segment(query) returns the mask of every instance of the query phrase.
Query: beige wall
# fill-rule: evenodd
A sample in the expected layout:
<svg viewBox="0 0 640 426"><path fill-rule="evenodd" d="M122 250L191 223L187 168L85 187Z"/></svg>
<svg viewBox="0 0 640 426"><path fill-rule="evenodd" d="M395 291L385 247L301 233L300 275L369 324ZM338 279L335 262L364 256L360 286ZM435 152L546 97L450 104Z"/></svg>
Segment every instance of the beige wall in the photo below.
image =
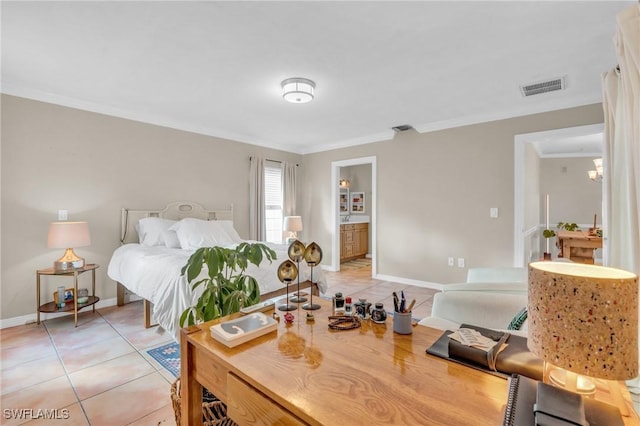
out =
<svg viewBox="0 0 640 426"><path fill-rule="evenodd" d="M558 222L574 222L580 225L593 226L594 214L597 214L598 223L601 223L602 215L602 184L594 182L588 178L587 171L595 169L592 156L584 158L545 158L540 161L540 186L541 194L549 194L550 202L550 227L555 228Z"/></svg>
<svg viewBox="0 0 640 426"><path fill-rule="evenodd" d="M414 131L399 133L393 140L308 155L304 157L307 190L302 196L302 212L309 224L309 231L324 249L325 259L331 259L332 212L331 207L331 162L369 156L377 156L377 258L379 274L423 281L446 283L464 281L468 267L483 266L511 266L513 261L514 135L603 122L602 106L597 104L588 106L420 134ZM465 258L467 268L449 267L446 260L449 256ZM498 207L500 216L496 219L489 218L490 207Z"/></svg>
<svg viewBox="0 0 640 426"><path fill-rule="evenodd" d="M545 194L549 194L549 204L550 228L556 230L557 222L564 222L577 223L584 231L593 225L594 215L597 215L597 222L601 227L602 219L602 184L594 182L588 178L587 170L595 170L592 156L584 158L544 158L540 160L540 193L543 198ZM555 246L556 238L551 238L549 246L554 258L559 250ZM543 222L545 214L542 210L541 215ZM542 244L547 245L543 238ZM544 202L541 207L544 211Z"/></svg>
<svg viewBox="0 0 640 426"><path fill-rule="evenodd" d="M513 135L602 122L602 106L596 105L422 134L412 131L398 134L393 140L303 156L3 95L2 108L1 305L3 319L35 313L35 269L48 267L62 253L45 247L48 223L56 220L57 209L68 209L70 220L88 220L92 234L92 245L77 251L89 261L99 263L98 293L103 299L115 297L115 284L105 276L108 262L118 244L120 208L159 208L174 200L196 201L209 208L222 208L234 203L236 227L242 236L248 236L248 156L253 155L299 163L298 211L303 217L305 238L317 241L323 249L327 265L330 261L333 218L331 196L331 162L373 155L377 157L378 273L415 280L447 283L465 280L466 268L447 267L447 256L464 257L468 266L511 265L513 258ZM499 207L500 218L489 219L489 207ZM45 293L51 292L59 283L51 281Z"/></svg>
<svg viewBox="0 0 640 426"><path fill-rule="evenodd" d="M114 249L119 245L120 211L122 207L147 209L162 208L169 202L183 200L198 202L210 209L223 208L234 205L236 226L241 236L248 237L249 222L248 205L249 156L256 155L272 159L301 163L302 157L298 155L68 108L2 95L2 187L1 240L2 244L1 283L1 319L35 313L35 270L49 266L62 254L62 250L46 248L48 222L57 221L57 209L68 209L70 220L85 220L89 222L92 242L91 246L77 249L77 253L89 262L101 264L97 277L97 293L102 299L115 298L115 285L106 275L108 262ZM56 286L71 282L68 278L55 277L47 279L47 287L43 286L43 302L47 301ZM300 166L297 174L304 181L304 172ZM89 281L82 281L81 286L88 286Z"/></svg>

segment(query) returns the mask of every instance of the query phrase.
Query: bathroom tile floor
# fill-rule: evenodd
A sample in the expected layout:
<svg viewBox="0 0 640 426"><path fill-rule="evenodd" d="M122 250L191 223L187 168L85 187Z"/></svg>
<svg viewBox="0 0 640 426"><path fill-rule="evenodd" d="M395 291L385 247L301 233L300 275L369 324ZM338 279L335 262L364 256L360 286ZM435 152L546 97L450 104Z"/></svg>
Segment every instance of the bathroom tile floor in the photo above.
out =
<svg viewBox="0 0 640 426"><path fill-rule="evenodd" d="M38 325L34 323L0 330L0 403L2 410L1 425L32 424L49 424L110 426L127 425L174 425L175 421L170 396L170 387L174 377L147 354L147 350L171 342L173 338L158 327L145 329L142 320L142 302L134 302L121 307L112 306L100 309L82 311L79 316L79 325L75 329L72 315L47 320ZM404 291L408 300L416 299L414 317L429 316L434 290L371 279L371 267L353 268L345 267L343 272L327 272L328 296L340 291L356 300L364 298L373 303L381 301L388 310L392 310L391 291ZM53 416L63 420L54 420L45 416Z"/></svg>

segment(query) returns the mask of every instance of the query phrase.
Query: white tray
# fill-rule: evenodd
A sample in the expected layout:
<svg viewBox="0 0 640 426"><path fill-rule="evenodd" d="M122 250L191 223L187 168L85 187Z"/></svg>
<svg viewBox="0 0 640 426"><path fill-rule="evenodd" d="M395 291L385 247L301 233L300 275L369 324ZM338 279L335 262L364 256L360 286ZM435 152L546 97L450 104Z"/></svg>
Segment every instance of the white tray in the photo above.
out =
<svg viewBox="0 0 640 426"><path fill-rule="evenodd" d="M211 337L229 347L233 347L246 342L252 339L270 332L277 329L277 321L261 312L255 312L239 318L214 325L210 327Z"/></svg>

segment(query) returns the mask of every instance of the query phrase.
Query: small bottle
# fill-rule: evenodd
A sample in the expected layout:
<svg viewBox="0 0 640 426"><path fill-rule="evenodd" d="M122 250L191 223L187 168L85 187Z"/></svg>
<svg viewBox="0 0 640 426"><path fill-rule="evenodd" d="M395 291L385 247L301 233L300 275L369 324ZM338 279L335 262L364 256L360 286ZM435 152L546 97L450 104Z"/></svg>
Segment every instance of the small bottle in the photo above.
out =
<svg viewBox="0 0 640 426"><path fill-rule="evenodd" d="M386 311L384 310L383 303L379 302L375 303L374 307L371 312L371 320L377 323L384 323L387 317Z"/></svg>
<svg viewBox="0 0 640 426"><path fill-rule="evenodd" d="M61 286L57 289L58 298L57 307L60 308L64 308L65 306L65 287Z"/></svg>
<svg viewBox="0 0 640 426"><path fill-rule="evenodd" d="M348 315L352 315L352 298L350 297L346 297L345 310L345 314Z"/></svg>
<svg viewBox="0 0 640 426"><path fill-rule="evenodd" d="M366 298L361 298L357 304L356 302L356 310L358 315L362 319L368 319L369 317L369 309L372 303L368 302L367 302Z"/></svg>
<svg viewBox="0 0 640 426"><path fill-rule="evenodd" d="M342 293L341 292L337 292L336 294L335 292L334 303L334 313L337 315L344 314L345 312L345 300Z"/></svg>

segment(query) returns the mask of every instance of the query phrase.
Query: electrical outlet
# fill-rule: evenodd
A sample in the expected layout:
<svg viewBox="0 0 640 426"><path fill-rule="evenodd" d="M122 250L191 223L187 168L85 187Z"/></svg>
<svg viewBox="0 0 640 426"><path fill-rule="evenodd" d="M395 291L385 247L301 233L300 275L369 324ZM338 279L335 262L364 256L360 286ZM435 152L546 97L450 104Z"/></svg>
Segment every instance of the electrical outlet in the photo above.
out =
<svg viewBox="0 0 640 426"><path fill-rule="evenodd" d="M490 208L490 218L498 218L498 208Z"/></svg>
<svg viewBox="0 0 640 426"><path fill-rule="evenodd" d="M448 257L448 266L454 266L454 257Z"/></svg>
<svg viewBox="0 0 640 426"><path fill-rule="evenodd" d="M66 210L58 210L58 220L60 221L64 221L68 220L68 211Z"/></svg>
<svg viewBox="0 0 640 426"><path fill-rule="evenodd" d="M464 268L465 266L465 259L463 258L458 258L457 261L457 266L460 268Z"/></svg>

